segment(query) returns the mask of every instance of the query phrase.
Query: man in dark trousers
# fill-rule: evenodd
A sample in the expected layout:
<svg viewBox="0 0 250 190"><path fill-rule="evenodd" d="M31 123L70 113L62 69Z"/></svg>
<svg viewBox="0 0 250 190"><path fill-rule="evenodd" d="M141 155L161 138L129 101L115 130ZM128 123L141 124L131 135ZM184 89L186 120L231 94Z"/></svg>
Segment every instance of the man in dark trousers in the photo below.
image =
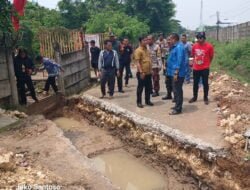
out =
<svg viewBox="0 0 250 190"><path fill-rule="evenodd" d="M206 42L206 37L205 32L200 32L198 33L197 33L196 37L198 41L193 45L192 52L192 57L194 58L193 65L193 76L194 80L193 89L193 98L188 102L191 103L197 101L198 95L199 83L201 77L202 81L204 90L204 102L207 106L209 103L208 97L209 87L208 81L209 77L209 68L214 56L214 49L212 45L210 43Z"/></svg>
<svg viewBox="0 0 250 190"><path fill-rule="evenodd" d="M120 70L120 76L118 78L118 91L122 93L124 92L123 89L123 77L124 67L126 71L125 80L125 86L129 85L128 84L130 74L130 70L131 56L133 52L132 48L129 44L129 42L128 38L124 38L120 46L119 55L120 53L119 64L120 62L120 67L119 72Z"/></svg>
<svg viewBox="0 0 250 190"><path fill-rule="evenodd" d="M56 77L58 77L61 70L63 73L64 71L61 66L48 58L45 58L41 56L37 56L36 59L37 62L43 65L42 66L40 69L41 70L46 70L48 73L48 77L46 81L44 89L44 93L45 95L49 95L49 89L51 85L53 89L56 94L58 93L58 88L56 84Z"/></svg>
<svg viewBox="0 0 250 190"><path fill-rule="evenodd" d="M101 51L100 48L95 46L95 41L93 40L90 41L90 47L91 45L90 49L91 57L91 65L94 70L96 76L98 76L98 62L100 51Z"/></svg>
<svg viewBox="0 0 250 190"><path fill-rule="evenodd" d="M106 94L106 85L108 82L109 92L110 98L113 98L115 82L116 72L118 77L119 75L119 60L117 52L114 50L112 50L112 42L109 40L105 40L104 44L105 48L105 49L100 52L99 58L98 62L99 76L101 80L101 90L102 94L101 98L104 98Z"/></svg>
<svg viewBox="0 0 250 190"><path fill-rule="evenodd" d="M27 86L31 96L35 102L38 102L38 100L36 96L35 90L32 82L31 75L35 68L34 65L32 61L28 56L26 49L20 48L18 54L14 59L14 66L15 74L17 82L17 86L19 98L19 101L20 105L26 105L27 103L26 93L25 89L25 85Z"/></svg>
<svg viewBox="0 0 250 190"><path fill-rule="evenodd" d="M138 81L137 92L137 105L139 108L143 108L142 101L142 94L144 87L145 89L145 101L146 105L152 106L154 105L150 100L150 95L152 88L152 84L151 86L152 80L151 82L152 75L151 77L152 67L151 58L150 53L147 48L148 40L147 42L147 37L143 36L145 37L140 37L139 40L140 45L135 51L134 57L136 65L137 65L137 77Z"/></svg>
<svg viewBox="0 0 250 190"><path fill-rule="evenodd" d="M168 36L167 41L167 50L165 56L165 77L166 75L165 80L165 82L167 91L167 95L162 98L162 100L170 100L172 99L173 87L173 77L170 76L171 72L170 73L171 69L171 65L167 62L170 52L171 46L171 36Z"/></svg>
<svg viewBox="0 0 250 190"><path fill-rule="evenodd" d="M169 72L168 70L169 74L173 79L173 89L175 101L175 106L171 109L174 109L170 113L170 115L176 115L182 113L183 97L183 85L186 73L185 54L185 49L183 45L179 40L180 40L179 35L175 33L173 33L170 38L172 46L171 47L169 56L167 61Z"/></svg>

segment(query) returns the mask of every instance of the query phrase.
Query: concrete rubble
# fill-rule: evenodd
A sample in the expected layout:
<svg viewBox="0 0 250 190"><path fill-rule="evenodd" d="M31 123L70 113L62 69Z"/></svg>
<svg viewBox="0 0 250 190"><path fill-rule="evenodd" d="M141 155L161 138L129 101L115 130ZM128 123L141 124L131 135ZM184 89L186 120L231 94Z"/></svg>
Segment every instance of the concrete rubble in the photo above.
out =
<svg viewBox="0 0 250 190"><path fill-rule="evenodd" d="M0 108L0 116L8 116L15 119L21 119L29 117L27 116L28 115L23 112L17 111L18 110L11 111L13 110L7 110Z"/></svg>
<svg viewBox="0 0 250 190"><path fill-rule="evenodd" d="M213 79L211 82L211 88L212 94L218 102L218 107L212 111L216 111L218 115L218 119L217 126L224 128L224 137L225 141L226 141L232 145L240 144L241 149L242 148L245 140L243 135L250 123L250 113L248 109L242 110L238 109L235 105L239 104L239 102L243 101L245 102L250 101L250 99L247 95L249 91L248 86L248 82L243 85L238 81L232 78L226 74L220 75L216 72L211 74Z"/></svg>

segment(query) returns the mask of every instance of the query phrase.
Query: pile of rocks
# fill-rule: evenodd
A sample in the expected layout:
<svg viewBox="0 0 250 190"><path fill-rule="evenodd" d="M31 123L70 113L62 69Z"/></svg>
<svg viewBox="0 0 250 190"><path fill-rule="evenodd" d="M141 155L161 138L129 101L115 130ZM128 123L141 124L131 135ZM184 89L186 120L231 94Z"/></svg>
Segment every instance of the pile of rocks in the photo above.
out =
<svg viewBox="0 0 250 190"><path fill-rule="evenodd" d="M212 94L216 97L222 97L227 99L236 96L234 97L238 97L245 92L244 91L244 90L238 88L241 86L237 85L240 83L236 80L235 80L229 76L225 74L217 77L217 72L216 74L212 74L214 80L211 82L211 86ZM244 86L248 87L247 86L246 83Z"/></svg>
<svg viewBox="0 0 250 190"><path fill-rule="evenodd" d="M10 117L16 119L21 119L29 117L26 115L28 114L23 113L25 112L16 111L18 110L10 111L12 110L7 110L0 108L0 117L1 115Z"/></svg>
<svg viewBox="0 0 250 190"><path fill-rule="evenodd" d="M224 129L224 137L226 141L233 145L240 144L240 146L243 146L245 140L244 137L244 133L250 125L250 113L244 113L236 108L232 108L246 95L248 84L243 85L238 81L225 74L221 75L215 72L211 74L212 78L211 87L212 93L215 98L218 102L218 107L212 111L216 111L218 115L218 120L217 125Z"/></svg>
<svg viewBox="0 0 250 190"><path fill-rule="evenodd" d="M12 152L2 148L0 150L0 187L6 189L12 189L17 187L18 185L23 184L30 184L28 185L37 184L50 184L52 183L51 179L51 175L47 172L41 170L43 169L38 166L34 167L31 160L30 160L27 152L15 153Z"/></svg>

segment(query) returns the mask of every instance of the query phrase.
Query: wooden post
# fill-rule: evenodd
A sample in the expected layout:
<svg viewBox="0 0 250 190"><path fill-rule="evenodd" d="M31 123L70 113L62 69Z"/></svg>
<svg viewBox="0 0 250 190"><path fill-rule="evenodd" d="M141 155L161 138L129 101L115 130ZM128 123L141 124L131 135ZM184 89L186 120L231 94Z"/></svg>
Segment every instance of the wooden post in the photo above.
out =
<svg viewBox="0 0 250 190"><path fill-rule="evenodd" d="M14 67L12 55L9 49L6 49L6 61L8 70L8 74L10 83L11 93L11 104L14 105L18 105L18 96L16 82L15 78Z"/></svg>
<svg viewBox="0 0 250 190"><path fill-rule="evenodd" d="M53 50L54 48L55 59L56 63L60 64L63 68L63 65L61 61L61 54L60 47L59 43L56 42L54 45ZM59 89L63 95L65 95L65 91L64 80L64 78L62 71L58 77L58 83Z"/></svg>

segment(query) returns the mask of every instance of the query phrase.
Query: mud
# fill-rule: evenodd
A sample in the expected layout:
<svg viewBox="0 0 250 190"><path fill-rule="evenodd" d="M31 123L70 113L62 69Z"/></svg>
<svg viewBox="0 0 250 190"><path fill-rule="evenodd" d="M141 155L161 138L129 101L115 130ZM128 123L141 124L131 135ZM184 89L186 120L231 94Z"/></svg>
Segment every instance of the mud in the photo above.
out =
<svg viewBox="0 0 250 190"><path fill-rule="evenodd" d="M162 169L162 171L167 170L166 166L171 166L172 168L185 176L191 176L198 181L200 188L215 189L247 189L250 185L250 181L249 177L250 173L250 163L243 160L236 160L231 157L230 152L215 147L193 138L183 137L178 131L168 130L163 130L159 124L118 107L89 96L82 96L81 98L75 97L68 101L64 111L69 112L78 113L95 125L104 128L114 136L118 137L127 145L134 148L138 157L143 157L155 166Z"/></svg>

